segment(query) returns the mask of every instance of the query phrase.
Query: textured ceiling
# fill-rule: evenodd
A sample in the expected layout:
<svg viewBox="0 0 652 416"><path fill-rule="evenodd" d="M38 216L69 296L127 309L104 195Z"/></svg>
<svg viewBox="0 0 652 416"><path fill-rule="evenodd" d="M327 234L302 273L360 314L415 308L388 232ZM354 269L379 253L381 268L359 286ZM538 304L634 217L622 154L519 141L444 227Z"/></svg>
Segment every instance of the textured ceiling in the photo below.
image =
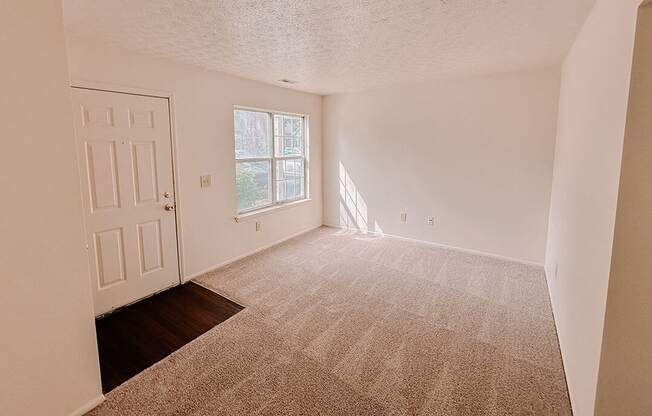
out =
<svg viewBox="0 0 652 416"><path fill-rule="evenodd" d="M371 1L345 0L86 0L64 0L65 24L70 36L109 44L134 51L279 85L278 79L297 81L290 88L323 94L354 91L384 85L431 79L457 77L560 64L595 0L380 0Z"/></svg>

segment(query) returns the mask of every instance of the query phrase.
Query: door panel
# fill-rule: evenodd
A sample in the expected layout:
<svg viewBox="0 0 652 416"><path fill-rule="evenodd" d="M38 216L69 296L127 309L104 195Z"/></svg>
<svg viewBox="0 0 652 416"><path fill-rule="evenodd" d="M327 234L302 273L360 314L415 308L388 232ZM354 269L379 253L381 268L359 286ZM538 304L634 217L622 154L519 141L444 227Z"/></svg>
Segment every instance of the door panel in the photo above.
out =
<svg viewBox="0 0 652 416"><path fill-rule="evenodd" d="M119 198L117 181L116 150L115 152L116 145L115 141L96 141L94 142L86 142L86 161L89 178L89 192L91 199L91 208L93 211L107 208L115 208L119 207Z"/></svg>
<svg viewBox="0 0 652 416"><path fill-rule="evenodd" d="M96 264L99 288L102 289L114 284L125 280L125 270L122 229L113 229L95 233L95 246Z"/></svg>
<svg viewBox="0 0 652 416"><path fill-rule="evenodd" d="M81 107L83 117L82 122L84 126L90 126L92 125L100 127L113 127L114 123L113 108L109 106L99 106L87 105Z"/></svg>
<svg viewBox="0 0 652 416"><path fill-rule="evenodd" d="M168 99L74 88L72 92L76 140L79 151L86 231L96 316L179 283L176 230L175 211L165 211L165 204L175 205L173 181Z"/></svg>
<svg viewBox="0 0 652 416"><path fill-rule="evenodd" d="M156 220L143 223L137 225L138 229L141 276L163 268L162 255L162 244L160 228L160 221Z"/></svg>
<svg viewBox="0 0 652 416"><path fill-rule="evenodd" d="M133 142L132 147L133 172L135 183L135 200L137 205L141 205L145 203L154 203L158 202L158 188L156 164L156 156L155 142L151 141L149 142Z"/></svg>

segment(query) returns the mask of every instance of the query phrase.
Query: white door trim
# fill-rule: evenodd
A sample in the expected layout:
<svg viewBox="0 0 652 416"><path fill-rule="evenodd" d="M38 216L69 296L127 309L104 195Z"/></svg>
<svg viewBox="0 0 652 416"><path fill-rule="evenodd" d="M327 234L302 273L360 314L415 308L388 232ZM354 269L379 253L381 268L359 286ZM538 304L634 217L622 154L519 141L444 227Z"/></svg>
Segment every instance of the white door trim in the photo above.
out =
<svg viewBox="0 0 652 416"><path fill-rule="evenodd" d="M178 147L176 127L175 106L174 93L167 91L154 90L136 87L84 80L72 79L70 82L70 87L74 88L103 91L126 94L147 96L167 99L169 111L170 132L172 147L172 170L174 186L175 204L175 217L177 240L177 249L179 284L184 284L185 269L182 226L180 222L182 206L182 193L179 179L178 152Z"/></svg>

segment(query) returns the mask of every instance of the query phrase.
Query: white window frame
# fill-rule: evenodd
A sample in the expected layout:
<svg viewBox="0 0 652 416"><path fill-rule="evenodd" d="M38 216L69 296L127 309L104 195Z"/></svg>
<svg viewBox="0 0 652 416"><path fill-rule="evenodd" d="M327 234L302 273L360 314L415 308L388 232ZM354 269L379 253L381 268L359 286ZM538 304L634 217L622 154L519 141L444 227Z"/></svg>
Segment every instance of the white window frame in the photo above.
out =
<svg viewBox="0 0 652 416"><path fill-rule="evenodd" d="M271 183L272 203L243 210L238 210L237 197L236 191L236 215L251 214L261 211L265 211L275 207L279 207L290 204L309 199L309 115L249 107L241 106L234 106L233 115L235 121L235 111L246 111L264 113L269 117L271 129L271 157L253 158L237 158L234 150L234 156L236 171L236 184L237 182L237 164L241 162L256 162L269 161L271 165ZM276 156L276 143L274 131L274 116L277 115L299 117L303 119L303 154L299 156ZM303 196L287 200L277 201L276 161L279 160L303 160L304 176L303 174L304 186L304 192ZM235 123L233 130L234 147L235 145Z"/></svg>

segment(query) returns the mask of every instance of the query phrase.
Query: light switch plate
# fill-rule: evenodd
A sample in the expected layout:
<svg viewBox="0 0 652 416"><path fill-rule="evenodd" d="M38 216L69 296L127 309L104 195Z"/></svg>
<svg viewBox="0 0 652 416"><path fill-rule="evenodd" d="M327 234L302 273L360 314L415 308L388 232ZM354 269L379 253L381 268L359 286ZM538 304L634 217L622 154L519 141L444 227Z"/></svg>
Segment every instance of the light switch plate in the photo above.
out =
<svg viewBox="0 0 652 416"><path fill-rule="evenodd" d="M211 185L211 175L204 175L200 177L200 183L201 187L210 187Z"/></svg>

